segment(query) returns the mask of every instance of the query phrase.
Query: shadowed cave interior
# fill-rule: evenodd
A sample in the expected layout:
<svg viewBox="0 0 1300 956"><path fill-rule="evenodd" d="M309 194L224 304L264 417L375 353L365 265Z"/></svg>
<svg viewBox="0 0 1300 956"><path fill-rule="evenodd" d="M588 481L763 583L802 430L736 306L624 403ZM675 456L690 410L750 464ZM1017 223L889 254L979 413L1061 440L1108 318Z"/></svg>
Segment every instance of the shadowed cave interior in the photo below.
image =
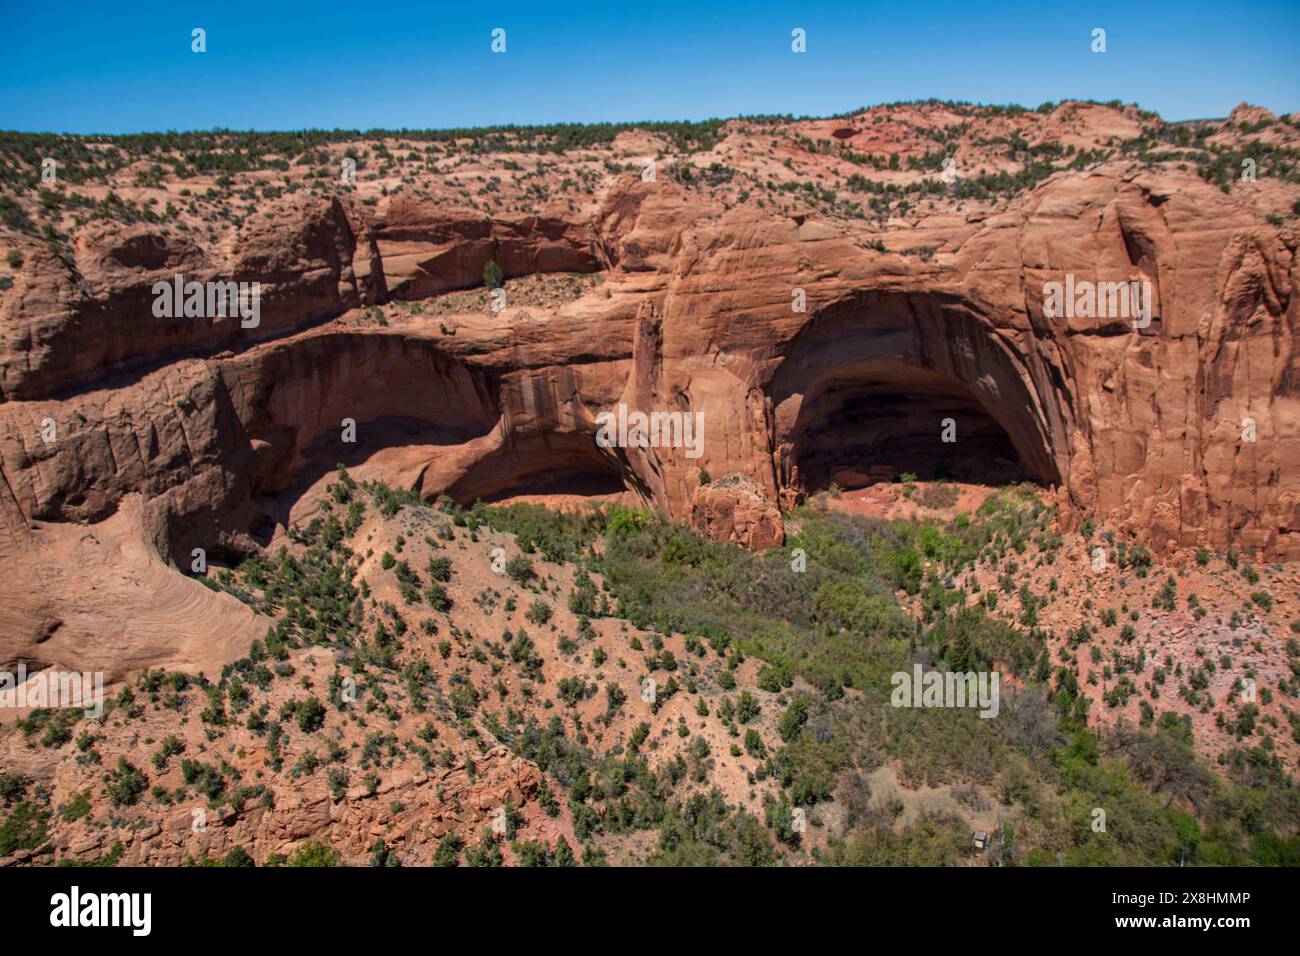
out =
<svg viewBox="0 0 1300 956"><path fill-rule="evenodd" d="M900 364L887 374L831 380L804 406L793 452L804 491L813 492L835 485L848 491L882 481L894 481L907 472L922 480L950 479L975 484L999 485L1035 478L1025 467L1008 433L964 384L940 373Z"/></svg>

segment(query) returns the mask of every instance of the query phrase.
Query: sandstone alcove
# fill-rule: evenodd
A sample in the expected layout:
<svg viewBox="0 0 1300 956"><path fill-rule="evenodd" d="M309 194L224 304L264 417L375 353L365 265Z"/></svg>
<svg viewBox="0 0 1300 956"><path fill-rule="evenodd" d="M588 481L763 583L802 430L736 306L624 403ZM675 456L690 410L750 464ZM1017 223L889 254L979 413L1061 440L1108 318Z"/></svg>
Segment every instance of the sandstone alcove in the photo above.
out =
<svg viewBox="0 0 1300 956"><path fill-rule="evenodd" d="M772 380L774 447L780 486L799 495L835 484L849 489L911 473L922 479L949 478L973 483L1000 484L1029 479L1049 486L1061 482L1060 448L1052 436L1057 419L1053 396L1044 402L1035 383L1035 372L1000 331L985 323L968 304L938 296L872 292L858 295L819 314L795 339Z"/></svg>
<svg viewBox="0 0 1300 956"><path fill-rule="evenodd" d="M466 449L489 439L500 417L498 398L488 377L428 342L400 335L365 335L347 332L311 334L258 353L235 358L222 377L231 411L223 420L241 466L232 470L248 484L247 496L257 508L247 528L262 545L292 522L310 520L338 464L350 468L358 481L379 480L397 489L413 489L441 469L453 475Z"/></svg>
<svg viewBox="0 0 1300 956"><path fill-rule="evenodd" d="M460 504L468 505L478 500L495 503L519 499L601 499L621 496L626 491L625 474L617 459L597 448L590 436L578 433L542 432L525 437L517 437L476 461L462 476L445 488L445 493Z"/></svg>
<svg viewBox="0 0 1300 956"><path fill-rule="evenodd" d="M805 491L821 490L833 483L845 488L859 487L877 480L896 480L900 474L912 473L924 480L948 478L970 483L1003 484L1029 478L1010 437L967 387L942 375L914 366L842 368L804 408L806 424L796 435L792 452Z"/></svg>

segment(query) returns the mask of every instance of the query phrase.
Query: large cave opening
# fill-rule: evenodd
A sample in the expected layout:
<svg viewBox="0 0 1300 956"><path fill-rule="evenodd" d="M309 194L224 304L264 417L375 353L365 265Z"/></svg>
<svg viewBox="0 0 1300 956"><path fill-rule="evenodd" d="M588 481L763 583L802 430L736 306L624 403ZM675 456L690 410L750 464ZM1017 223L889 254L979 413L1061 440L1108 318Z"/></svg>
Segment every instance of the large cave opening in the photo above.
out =
<svg viewBox="0 0 1300 956"><path fill-rule="evenodd" d="M771 383L773 442L777 483L786 502L833 486L849 490L910 477L988 486L1030 481L1050 487L1063 479L1066 420L1050 371L1010 331L993 326L968 302L934 295L873 292L855 295L821 312L793 341Z"/></svg>
<svg viewBox="0 0 1300 956"><path fill-rule="evenodd" d="M831 380L805 408L804 424L794 438L793 457L804 492L815 492L834 486L849 490L911 474L922 480L951 480L976 484L1000 485L1035 477L1026 469L1010 436L966 385L941 375L919 368L902 366Z"/></svg>

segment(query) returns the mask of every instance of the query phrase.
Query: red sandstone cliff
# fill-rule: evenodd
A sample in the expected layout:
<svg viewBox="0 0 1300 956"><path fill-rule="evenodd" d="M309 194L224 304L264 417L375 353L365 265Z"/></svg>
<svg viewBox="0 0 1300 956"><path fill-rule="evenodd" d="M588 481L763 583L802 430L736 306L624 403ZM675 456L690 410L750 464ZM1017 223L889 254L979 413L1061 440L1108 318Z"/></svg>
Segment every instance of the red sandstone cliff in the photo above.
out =
<svg viewBox="0 0 1300 956"><path fill-rule="evenodd" d="M467 501L505 493L554 474L601 476L702 529L761 548L781 541L779 509L857 465L863 448L876 450L875 466L909 471L911 461L996 466L1056 488L1066 520L1101 517L1157 549L1229 544L1283 560L1300 557L1296 217L1287 213L1300 187L1274 180L1224 190L1174 163L1155 164L1118 150L1007 197L978 202L942 194L874 221L707 182L681 168L726 165L757 183L805 180L843 186L859 165L798 148L799 137L847 139L853 149L921 150L887 120L797 124L780 139L738 125L708 156L664 162L654 182L608 167L580 199L533 210L472 210L435 186L329 195L299 193L262 205L239 226L217 234L169 226L92 223L74 231L67 259L26 235L2 234L24 257L11 289L0 293L0 564L9 597L0 609L0 657L129 670L134 659L213 668L259 627L248 609L166 569L200 546L218 558L266 543L306 489L338 461L362 464L394 483ZM262 321L155 319L150 287L181 272L188 278L261 281ZM616 406L703 414L705 437L698 459L671 448L600 448L595 416ZM1149 281L1152 321L1045 315L1043 286L1068 274L1090 281ZM1142 131L1133 111L1065 107L1014 121L1022 135L1098 148ZM510 279L597 272L602 280L556 302L521 302ZM512 300L497 314L482 291L435 311L423 307L451 290L475 288L489 259L502 266ZM158 639L132 655L102 636L104 620ZM946 123L939 107L907 113L910 125ZM955 150L961 169L984 162L974 144ZM356 446L339 441L344 418L358 424ZM1300 142L1295 126L1276 123L1275 140ZM942 421L954 419L958 441L941 444ZM586 170L608 154L565 159ZM45 419L56 422L55 441L41 439Z"/></svg>

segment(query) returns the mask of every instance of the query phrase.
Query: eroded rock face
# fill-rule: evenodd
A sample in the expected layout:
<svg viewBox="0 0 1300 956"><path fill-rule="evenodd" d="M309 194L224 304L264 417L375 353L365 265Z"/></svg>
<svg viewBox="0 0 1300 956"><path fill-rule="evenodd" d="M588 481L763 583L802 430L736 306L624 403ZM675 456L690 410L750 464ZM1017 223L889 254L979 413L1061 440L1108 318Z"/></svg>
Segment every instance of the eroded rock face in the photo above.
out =
<svg viewBox="0 0 1300 956"><path fill-rule="evenodd" d="M479 284L487 261L495 261L507 278L538 272L592 272L600 268L594 245L595 237L590 226L558 217L534 216L493 221L480 216L448 216L445 211L399 197L390 202L382 218L373 223L371 233L386 292L400 298L411 299Z"/></svg>
<svg viewBox="0 0 1300 956"><path fill-rule="evenodd" d="M754 481L746 476L728 476L718 482L701 485L692 497L691 527L699 533L717 540L730 540L750 549L761 550L780 546L785 538L780 512Z"/></svg>
<svg viewBox="0 0 1300 956"><path fill-rule="evenodd" d="M120 369L152 367L178 357L280 336L375 299L381 286L357 280L353 261L363 249L339 200L292 198L252 215L230 244L205 244L142 224L124 227L95 222L76 237L73 262L66 262L42 246L34 246L4 308L6 348L0 354L0 392L8 400L70 393ZM172 318L154 316L154 283L172 282L179 273L188 281L260 281L261 313L257 328L243 328L238 317Z"/></svg>
<svg viewBox="0 0 1300 956"><path fill-rule="evenodd" d="M567 466L617 469L673 514L686 514L692 494L686 477L697 468L749 475L770 499L788 503L803 490L799 462L826 421L880 395L913 403L915 423L894 428L896 441L936 438L948 408L961 446L963 405L982 411L1005 433L1026 476L1068 489L1070 503L1085 513L1129 514L1157 546L1236 542L1277 554L1293 554L1294 490L1285 478L1295 439L1291 408L1294 238L1251 225L1212 189L1195 190L1206 209L1193 218L1180 191L1156 203L1154 185L1134 176L1090 176L1085 196L1073 178L1055 179L963 242L950 267L914 266L859 246L834 230L734 210L676 236L678 265L651 283L616 266L608 272L609 298L580 300L548 314L466 316L454 338L421 321L385 328L336 322L198 361L165 351L170 342L147 331L107 356L112 329L97 327L89 348L8 353L9 395L31 397L4 403L6 478L24 518L89 520L105 517L130 490L156 495L203 468L249 467L256 494L283 490L306 465L308 446L349 416L360 424L404 417L428 427L427 444L444 447L420 482L426 495L462 486L461 498L500 490L512 477ZM1142 276L1153 284L1155 310L1149 327L1137 331L1104 319L1043 317L1040 286L1063 273ZM619 401L632 408L704 414L706 439L698 462L671 448L596 449L596 415ZM629 236L643 249L643 221L677 221L662 209L690 201L670 186L625 181L607 198L619 228L600 236L613 261L627 262ZM313 295L311 277L277 271L270 287L297 290L264 309L262 334L285 332L361 299L350 283L344 296ZM39 305L37 289L60 288L39 270L5 309L8 323L43 327L62 299ZM138 282L98 283L94 309L151 318L138 292L161 273L154 269ZM177 350L222 341L214 324L175 341ZM333 214L329 208L307 222L284 219L287 244ZM54 387L98 372L102 383L62 398ZM133 349L161 369L141 375L120 368ZM48 416L62 424L57 442L41 443L39 424ZM88 322L84 307L51 340L69 336ZM122 241L87 256L93 264L123 253ZM792 288L807 294L807 312L790 310ZM1257 442L1241 441L1244 418L1254 418ZM482 257L469 251L468 276Z"/></svg>
<svg viewBox="0 0 1300 956"><path fill-rule="evenodd" d="M368 207L349 199L296 196L266 206L224 243L178 240L153 227L89 227L76 238L74 264L34 247L0 311L1 558L5 569L29 567L50 522L104 523L136 495L135 526L113 532L156 548L160 563L183 565L192 546L223 553L252 549L290 518L284 500L342 461L429 497L490 498L557 474L616 479L643 499L706 532L759 549L782 543L780 511L835 476L892 477L930 459L955 470L995 460L1014 474L1056 487L1067 524L1094 515L1159 550L1204 545L1255 549L1265 558L1300 558L1296 228L1266 222L1260 208L1193 175L1118 160L1058 174L996 208L967 212L954 202L923 221L890 226L887 250L923 242L933 256L882 251L853 223L718 201L666 177L611 176L581 212L495 218L398 196ZM257 330L228 321L154 319L149 287L175 274L261 281L267 290ZM511 276L602 273L593 291L553 304L404 309L391 304L477 286L489 258ZM1048 314L1043 287L1068 275L1092 282L1149 282L1151 320ZM599 446L597 415L618 407L703 417L698 458L677 447ZM34 658L77 583L44 584L43 599L8 606L0 659ZM342 442L344 419L357 423L357 443ZM55 441L40 437L47 418L58 425ZM702 486L700 472L737 479ZM75 549L51 552L49 560L74 560ZM366 307L389 302L380 323Z"/></svg>

